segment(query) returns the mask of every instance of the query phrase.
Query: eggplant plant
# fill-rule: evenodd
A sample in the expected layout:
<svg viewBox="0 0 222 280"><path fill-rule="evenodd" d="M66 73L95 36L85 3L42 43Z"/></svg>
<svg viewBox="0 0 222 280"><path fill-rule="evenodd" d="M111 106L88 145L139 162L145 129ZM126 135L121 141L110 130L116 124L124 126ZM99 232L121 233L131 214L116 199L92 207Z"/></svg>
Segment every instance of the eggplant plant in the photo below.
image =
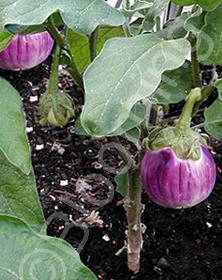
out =
<svg viewBox="0 0 222 280"><path fill-rule="evenodd" d="M62 127L74 114L72 101L69 96L58 90L58 65L61 64L72 76L75 81L85 92L85 102L82 112L75 125L75 133L100 138L106 137L110 142L117 142L116 149L126 166L116 177L117 190L123 194L128 225L127 232L127 261L129 269L135 273L139 273L143 230L141 219L143 208L141 201L142 186L153 201L165 207L176 208L193 207L208 197L213 189L216 177L216 167L209 149L206 134L221 141L222 135L222 86L222 78L215 72L210 85L202 85L199 63L209 65L222 65L222 45L220 16L222 11L222 0L197 1L181 0L172 1L178 8L165 23L161 25L161 16L171 3L167 0L140 0L134 1L124 0L120 9L111 7L102 0L68 0L60 2L49 0L43 2L26 0L13 0L0 4L0 67L15 70L26 69L36 65L36 59L32 55L32 49L28 53L22 47L16 49L16 67L13 56L9 55L14 40L36 35L41 32L48 32L55 42L54 61L47 92L42 97L40 107L42 125L48 124ZM58 261L61 268L53 279L96 279L92 272L83 266L75 252L63 241L46 236L43 216L36 192L28 145L24 132L24 121L22 117L17 93L7 82L1 79L0 96L0 118L3 124L0 129L0 214L1 224L0 237L5 241L0 246L5 253L4 258L0 258L0 271L1 279L31 279L30 264L37 256L45 264L52 264L53 258ZM157 118L156 109L162 107L166 111L169 105L183 100L187 101L179 119L174 121L174 125L165 127L168 121ZM191 119L214 89L218 89L218 97L209 108L205 109L204 116L205 121L197 127L192 127ZM121 136L134 144L137 150L133 158L129 157L119 148ZM5 261L12 258L15 251L4 251L5 243L15 247L19 255L25 254L21 263ZM38 279L49 279L50 270L35 270L42 276ZM43 57L47 56L53 42L50 38L50 43L43 47ZM33 244L27 245L26 239L32 236ZM25 64L21 57L31 55ZM16 233L20 235L20 240L13 238ZM200 126L206 135L200 134ZM188 10L183 7L187 5L192 5ZM46 260L51 253L48 263ZM10 237L8 231L13 233Z"/></svg>

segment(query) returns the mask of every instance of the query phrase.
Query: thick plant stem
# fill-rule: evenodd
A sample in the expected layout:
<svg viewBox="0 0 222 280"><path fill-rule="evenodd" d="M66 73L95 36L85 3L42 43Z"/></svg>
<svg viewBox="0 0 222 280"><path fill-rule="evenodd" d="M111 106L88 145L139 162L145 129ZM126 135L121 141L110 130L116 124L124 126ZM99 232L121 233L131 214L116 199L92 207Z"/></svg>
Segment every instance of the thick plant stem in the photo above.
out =
<svg viewBox="0 0 222 280"><path fill-rule="evenodd" d="M91 34L90 36L89 34L89 44L90 54L91 62L93 61L97 54L97 39L98 31L99 27L97 27Z"/></svg>
<svg viewBox="0 0 222 280"><path fill-rule="evenodd" d="M181 15L183 10L183 6L178 5L175 15L175 17L177 17Z"/></svg>
<svg viewBox="0 0 222 280"><path fill-rule="evenodd" d="M190 40L191 46L191 62L192 66L193 80L194 87L201 87L201 79L199 66L199 62L197 57L196 42L196 36L194 34L190 33L188 37L189 42Z"/></svg>
<svg viewBox="0 0 222 280"><path fill-rule="evenodd" d="M70 74L78 85L83 89L84 88L83 81L82 77L77 68L76 65L73 60L72 61L69 66L68 66L65 68Z"/></svg>
<svg viewBox="0 0 222 280"><path fill-rule="evenodd" d="M65 41L57 30L52 17L49 17L48 21L46 23L46 28L47 30L55 40L57 45L59 45L60 49L64 49L68 53L70 58L70 62L66 69L72 76L73 78L79 86L83 88L83 83L81 74L80 74L74 61L71 54L70 53L69 49L66 49L66 41Z"/></svg>
<svg viewBox="0 0 222 280"><path fill-rule="evenodd" d="M48 91L46 91L50 93L51 94L56 93L58 89L58 70L60 54L60 45L56 43L55 49L54 56L53 64L51 73L48 85Z"/></svg>
<svg viewBox="0 0 222 280"><path fill-rule="evenodd" d="M128 195L126 201L126 211L128 227L127 238L127 263L129 270L133 271L134 273L138 273L140 268L140 254L142 247L143 242L142 238L141 217L142 213L141 194L142 185L140 177L140 167L134 167L129 170L129 181L130 183Z"/></svg>
<svg viewBox="0 0 222 280"><path fill-rule="evenodd" d="M201 90L198 86L197 88L192 89L188 96L188 98L185 105L182 113L175 128L180 134L182 133L186 133L187 129L191 128L190 127L190 122L192 117L192 113L194 105L196 102L200 101L201 97Z"/></svg>
<svg viewBox="0 0 222 280"><path fill-rule="evenodd" d="M213 90L214 90L215 86L212 84L211 84L206 87L202 89L201 90L201 99L197 102L195 104L192 112L192 116L194 116L196 113L199 107L205 99L207 99Z"/></svg>
<svg viewBox="0 0 222 280"><path fill-rule="evenodd" d="M52 17L51 15L48 19L48 21L46 23L46 28L47 30L54 39L56 40L57 44L59 44L60 48L64 48L65 44L64 40L63 39L60 34L59 34L55 25L54 26L54 22Z"/></svg>

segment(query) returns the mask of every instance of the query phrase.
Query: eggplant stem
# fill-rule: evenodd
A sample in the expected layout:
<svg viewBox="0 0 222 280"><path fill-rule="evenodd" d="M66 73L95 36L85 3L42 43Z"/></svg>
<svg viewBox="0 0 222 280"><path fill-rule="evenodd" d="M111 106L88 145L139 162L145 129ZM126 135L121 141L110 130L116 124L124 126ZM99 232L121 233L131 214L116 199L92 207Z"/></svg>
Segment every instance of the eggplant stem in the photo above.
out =
<svg viewBox="0 0 222 280"><path fill-rule="evenodd" d="M140 253L142 248L143 242L142 234L141 217L143 208L141 202L141 195L142 185L140 177L140 169L138 166L130 169L129 172L129 179L130 183L128 195L125 202L126 208L126 213L128 226L127 237L127 263L129 270L133 271L135 274L139 272L140 266Z"/></svg>

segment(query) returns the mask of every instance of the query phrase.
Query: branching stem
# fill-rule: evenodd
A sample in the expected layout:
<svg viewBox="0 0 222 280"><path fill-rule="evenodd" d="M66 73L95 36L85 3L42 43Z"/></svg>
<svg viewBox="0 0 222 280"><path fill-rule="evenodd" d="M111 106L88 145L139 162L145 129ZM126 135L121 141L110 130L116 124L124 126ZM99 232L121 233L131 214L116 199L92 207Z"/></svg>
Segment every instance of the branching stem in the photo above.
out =
<svg viewBox="0 0 222 280"><path fill-rule="evenodd" d="M196 42L196 36L190 32L188 38L191 44L191 62L192 66L193 80L194 88L197 87L201 87L201 79L199 66L199 62L197 57Z"/></svg>

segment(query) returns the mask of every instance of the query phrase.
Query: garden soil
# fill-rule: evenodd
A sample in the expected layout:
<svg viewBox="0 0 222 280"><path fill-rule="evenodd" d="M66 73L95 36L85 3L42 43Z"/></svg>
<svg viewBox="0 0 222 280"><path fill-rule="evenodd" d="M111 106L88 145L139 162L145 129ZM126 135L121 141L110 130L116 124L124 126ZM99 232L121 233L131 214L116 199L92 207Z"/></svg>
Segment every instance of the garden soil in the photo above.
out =
<svg viewBox="0 0 222 280"><path fill-rule="evenodd" d="M142 221L146 228L143 236L144 240L141 256L141 268L139 273L135 275L127 269L125 244L126 230L126 218L122 197L116 190L114 176L123 166L121 160L107 141L86 136L79 136L75 134L74 125L84 103L84 93L64 70L60 69L59 88L64 90L74 99L76 116L63 128L57 128L50 126L41 127L38 122L39 118L39 99L46 89L50 71L51 56L45 62L32 70L20 72L0 71L0 75L8 80L20 93L26 120L26 129L31 149L31 155L40 199L48 227L48 235L63 238L77 249L83 262L97 275L98 279L115 280L222 280L222 143L210 138L210 148L217 165L217 179L215 188L209 198L200 204L189 209L175 210L163 208L151 202L144 192L142 196L142 200L145 207L142 217ZM165 117L173 117L179 115L185 102L181 102L170 106L170 110ZM202 67L203 83L208 83L212 76L212 67ZM127 151L133 154L135 153L135 147L124 139L119 138ZM203 121L202 109L194 119L193 126ZM213 92L211 96L202 106L208 106L216 97L217 92Z"/></svg>

